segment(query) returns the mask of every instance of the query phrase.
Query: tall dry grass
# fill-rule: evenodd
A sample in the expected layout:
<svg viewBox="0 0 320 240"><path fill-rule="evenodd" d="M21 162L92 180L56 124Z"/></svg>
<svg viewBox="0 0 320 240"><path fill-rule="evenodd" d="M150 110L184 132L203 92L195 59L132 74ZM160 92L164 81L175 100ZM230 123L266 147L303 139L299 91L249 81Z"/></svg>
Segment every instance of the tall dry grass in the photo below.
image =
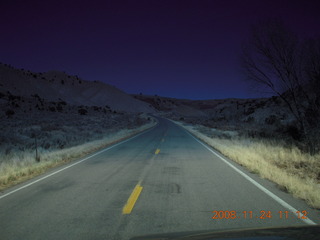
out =
<svg viewBox="0 0 320 240"><path fill-rule="evenodd" d="M249 171L257 173L262 177L270 180L278 184L281 189L290 193L295 197L303 199L311 206L316 208L320 208L320 154L311 156L310 154L301 152L298 148L293 146L289 148L279 142L265 141L267 140L248 139L237 137L225 138L221 138L213 136L209 137L207 133L210 129L206 132L204 126L190 126L178 123L190 132L195 136L214 148L230 159L246 167Z"/></svg>
<svg viewBox="0 0 320 240"><path fill-rule="evenodd" d="M0 163L0 190L2 190L16 184L41 174L45 172L49 169L83 157L89 154L104 148L110 145L135 135L154 126L157 122L153 121L139 127L117 131L116 133L108 135L101 139L92 141L79 145L68 148L56 150L40 152L41 160L40 162L36 162L34 152L21 152L14 156L11 160Z"/></svg>

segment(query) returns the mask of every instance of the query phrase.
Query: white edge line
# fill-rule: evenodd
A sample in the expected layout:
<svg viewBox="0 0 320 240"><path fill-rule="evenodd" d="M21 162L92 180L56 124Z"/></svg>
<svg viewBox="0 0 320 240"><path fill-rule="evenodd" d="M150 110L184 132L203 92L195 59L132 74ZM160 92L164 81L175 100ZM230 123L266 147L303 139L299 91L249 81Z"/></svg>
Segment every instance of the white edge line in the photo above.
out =
<svg viewBox="0 0 320 240"><path fill-rule="evenodd" d="M280 198L257 182L250 177L239 169L230 163L223 157L211 149L205 144L199 140L190 133L184 129L187 133L208 150L215 155L241 175L257 187L265 193L284 207L291 211L296 217L296 213L298 210L293 207ZM308 218L309 219L304 219L300 218L300 220L301 220L308 224L313 225L317 225L315 222Z"/></svg>
<svg viewBox="0 0 320 240"><path fill-rule="evenodd" d="M52 176L67 169L85 161L95 156L111 149L119 145L129 141L139 136L148 132L152 129L154 128L154 126L149 129L142 132L130 138L115 144L102 150L95 153L85 158L74 163L56 171L43 177L29 183L23 186L16 189L5 194L0 196L0 200L1 199L14 193L30 186L34 184Z"/></svg>

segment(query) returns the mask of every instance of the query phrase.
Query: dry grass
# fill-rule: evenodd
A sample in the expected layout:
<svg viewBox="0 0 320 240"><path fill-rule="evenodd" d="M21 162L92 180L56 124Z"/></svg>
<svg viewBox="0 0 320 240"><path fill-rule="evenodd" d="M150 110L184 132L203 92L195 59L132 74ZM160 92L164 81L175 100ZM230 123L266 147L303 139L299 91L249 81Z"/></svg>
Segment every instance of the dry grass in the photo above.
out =
<svg viewBox="0 0 320 240"><path fill-rule="evenodd" d="M106 136L104 138L68 148L59 150L48 151L41 153L41 161L38 163L34 161L35 157L33 152L25 152L20 156L16 156L10 161L4 162L0 164L0 190L2 190L16 184L44 173L51 168L64 164L73 160L81 158L89 154L104 148L110 145L135 135L145 130L154 126L157 122L154 121L136 128L120 130L114 134Z"/></svg>
<svg viewBox="0 0 320 240"><path fill-rule="evenodd" d="M305 200L311 207L320 208L320 154L312 156L310 154L302 153L297 147L286 148L280 143L240 138L234 137L236 138L225 139L217 137L208 137L203 128L188 126L180 124L194 135L216 149L227 157L244 166L252 172L258 173L262 177L270 180L278 184L280 188L290 193L294 196Z"/></svg>

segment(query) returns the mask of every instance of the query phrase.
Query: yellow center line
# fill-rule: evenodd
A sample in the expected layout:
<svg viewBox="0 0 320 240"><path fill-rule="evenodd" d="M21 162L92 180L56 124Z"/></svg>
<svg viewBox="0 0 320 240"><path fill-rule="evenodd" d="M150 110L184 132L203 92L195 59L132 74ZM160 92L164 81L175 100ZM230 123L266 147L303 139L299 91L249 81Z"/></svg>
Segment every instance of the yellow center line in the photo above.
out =
<svg viewBox="0 0 320 240"><path fill-rule="evenodd" d="M123 208L122 210L122 214L130 214L140 194L143 188L140 184L140 181L135 187L128 200L126 204Z"/></svg>
<svg viewBox="0 0 320 240"><path fill-rule="evenodd" d="M130 196L126 204L123 208L122 210L122 214L130 214L141 192L143 188L141 185L141 181L139 181L139 182L135 187ZM160 149L156 149L155 153L156 155L160 153Z"/></svg>

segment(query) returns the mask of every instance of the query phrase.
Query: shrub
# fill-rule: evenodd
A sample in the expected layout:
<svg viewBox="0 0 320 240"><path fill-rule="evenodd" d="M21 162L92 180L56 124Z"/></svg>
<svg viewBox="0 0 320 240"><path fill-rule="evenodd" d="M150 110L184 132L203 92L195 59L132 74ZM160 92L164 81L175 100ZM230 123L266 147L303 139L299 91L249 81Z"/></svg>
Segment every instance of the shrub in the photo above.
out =
<svg viewBox="0 0 320 240"><path fill-rule="evenodd" d="M251 116L249 117L245 120L245 122L250 123L254 122L255 120L255 118Z"/></svg>
<svg viewBox="0 0 320 240"><path fill-rule="evenodd" d="M297 141L301 140L301 136L302 137L300 132L298 128L296 126L290 125L286 127L285 132L286 133L295 140L299 140Z"/></svg>
<svg viewBox="0 0 320 240"><path fill-rule="evenodd" d="M269 125L271 125L275 123L277 119L278 118L274 115L270 115L269 117L265 118L265 123Z"/></svg>
<svg viewBox="0 0 320 240"><path fill-rule="evenodd" d="M81 115L87 115L88 111L85 109L82 108L78 110L78 113Z"/></svg>
<svg viewBox="0 0 320 240"><path fill-rule="evenodd" d="M31 96L39 100L40 102L41 99L39 95L38 94L35 94L31 95Z"/></svg>
<svg viewBox="0 0 320 240"><path fill-rule="evenodd" d="M253 107L249 107L247 110L247 111L244 112L245 115L249 115L255 112L255 109Z"/></svg>
<svg viewBox="0 0 320 240"><path fill-rule="evenodd" d="M13 110L9 109L8 110L7 109L5 113L8 118L12 117L15 113Z"/></svg>
<svg viewBox="0 0 320 240"><path fill-rule="evenodd" d="M58 105L56 108L58 112L62 112L63 111L63 107L59 104Z"/></svg>
<svg viewBox="0 0 320 240"><path fill-rule="evenodd" d="M94 106L93 107L94 111L99 111L101 108L102 107Z"/></svg>

